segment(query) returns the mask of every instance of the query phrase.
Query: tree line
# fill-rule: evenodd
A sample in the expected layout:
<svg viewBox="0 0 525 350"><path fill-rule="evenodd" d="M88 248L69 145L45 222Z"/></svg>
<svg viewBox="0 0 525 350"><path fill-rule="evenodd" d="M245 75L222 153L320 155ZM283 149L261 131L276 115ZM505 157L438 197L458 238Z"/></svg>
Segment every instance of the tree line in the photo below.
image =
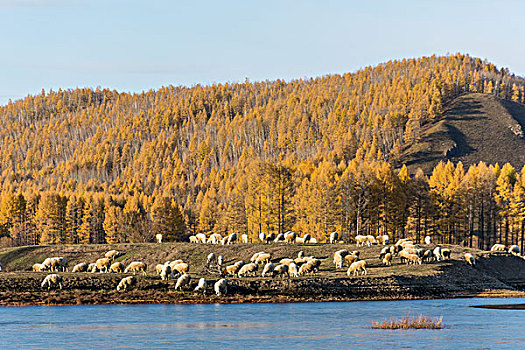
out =
<svg viewBox="0 0 525 350"><path fill-rule="evenodd" d="M432 174L408 174L406 170L395 168L400 164L402 150L419 139L423 126L440 118L442 110L450 100L465 92L485 93L520 103L525 101L524 80L484 60L460 54L449 56L396 60L351 73L288 81L283 80L186 87L170 86L137 94L123 93L106 89L81 89L46 91L0 106L0 234L5 245L71 243L136 242L151 241L154 233L164 230L168 239L179 240L194 232L246 232L252 237L263 231L283 232L292 229L322 238L326 232L336 230L349 237L357 233L388 233L394 236L431 233L440 239L471 244L484 244L499 239L515 240L518 219L502 219L500 209L511 205L505 194L487 184L485 197L473 190L456 192L438 204L432 194ZM475 202L461 202L469 194ZM499 170L492 170L494 179L499 179Z"/></svg>

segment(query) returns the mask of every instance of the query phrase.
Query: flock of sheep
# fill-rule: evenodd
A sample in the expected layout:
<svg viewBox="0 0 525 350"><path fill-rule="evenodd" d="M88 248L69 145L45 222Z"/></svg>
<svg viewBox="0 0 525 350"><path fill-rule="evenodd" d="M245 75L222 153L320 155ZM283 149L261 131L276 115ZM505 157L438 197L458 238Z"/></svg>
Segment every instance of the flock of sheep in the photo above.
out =
<svg viewBox="0 0 525 350"><path fill-rule="evenodd" d="M273 258L271 253L261 251L252 255L249 262L238 259L230 259L231 264L225 265L224 257L213 252L208 254L204 268L222 277L212 286L218 296L226 296L228 289L228 282L225 278L240 278L259 275L264 278L293 278L318 273L321 263L321 257L308 256L301 250L296 257L279 257ZM451 249L437 246L432 249L428 249L431 242L430 236L425 237L423 246L418 246L410 239L401 239L391 246L389 237L385 235L376 237L372 236L356 235L355 240L357 248L375 245L384 245L379 254L379 259L384 266L391 266L394 258L398 258L401 264L420 264L427 262L447 260L451 258ZM77 272L134 274L122 278L116 288L118 292L128 290L137 286L136 273L147 274L147 263L139 261L133 261L126 266L122 263L114 261L123 254L116 250L111 250L93 263L82 262L73 266L71 272ZM176 279L175 290L189 289L191 278L189 273L190 265L182 260L174 260L155 265L155 271L161 280ZM68 259L63 257L46 258L41 264L34 264L31 270L41 272L49 271L53 273L46 276L41 284L42 288L62 288L64 280L58 272L68 271ZM360 258L360 250L339 249L332 254L336 272L347 265L347 276L367 275L367 261ZM291 231L284 234L278 235L260 233L259 241L266 243L280 242L310 244L316 241L307 234L301 237ZM237 244L237 234L233 233L225 237L215 233L208 237L200 233L190 237L190 242L208 244ZM205 293L209 283L205 278L200 278L193 292ZM468 264L475 265L477 259L470 253L464 253L464 259ZM335 231L326 243L340 243L338 235ZM509 253L520 255L520 250L516 244L508 249ZM497 252L507 250L504 245L496 244L491 250ZM241 243L249 243L246 235L241 235ZM157 237L158 244L162 242L162 237Z"/></svg>

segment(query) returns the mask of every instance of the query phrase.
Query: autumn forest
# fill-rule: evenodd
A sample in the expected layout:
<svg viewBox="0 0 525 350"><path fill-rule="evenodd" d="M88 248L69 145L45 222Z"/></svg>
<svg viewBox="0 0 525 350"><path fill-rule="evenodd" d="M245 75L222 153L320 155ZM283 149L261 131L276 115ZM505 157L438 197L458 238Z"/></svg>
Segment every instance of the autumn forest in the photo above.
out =
<svg viewBox="0 0 525 350"><path fill-rule="evenodd" d="M290 230L324 240L335 230L348 242L357 234L389 234L392 238L433 236L435 241L485 248L496 242L520 244L523 250L525 231L525 169L514 169L510 164L478 164L468 167L443 160L429 174L419 170L409 171L401 159L403 149L417 141L424 126L439 119L448 102L466 92L482 93L523 104L525 100L525 80L482 60L464 54L392 61L352 73L286 82L281 80L191 87L170 86L138 94L124 93L103 89L83 89L48 91L0 106L0 243L4 246L43 244L71 244L151 242L156 233L162 233L167 241L182 241L194 233L246 233L255 241L259 232L284 232Z"/></svg>

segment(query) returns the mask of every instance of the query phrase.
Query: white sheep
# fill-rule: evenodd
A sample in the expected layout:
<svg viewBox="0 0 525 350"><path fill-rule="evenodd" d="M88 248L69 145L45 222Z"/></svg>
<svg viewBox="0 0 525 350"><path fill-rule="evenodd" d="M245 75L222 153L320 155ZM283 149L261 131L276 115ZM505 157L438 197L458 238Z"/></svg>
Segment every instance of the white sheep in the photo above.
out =
<svg viewBox="0 0 525 350"><path fill-rule="evenodd" d="M433 253L432 250L425 250L425 252L423 254L422 260L424 261L431 262L433 257Z"/></svg>
<svg viewBox="0 0 525 350"><path fill-rule="evenodd" d="M438 247L435 247L433 251L434 257L436 261L440 261L442 260L441 247L437 246Z"/></svg>
<svg viewBox="0 0 525 350"><path fill-rule="evenodd" d="M241 267L235 264L231 264L233 265L229 265L224 268L221 273L222 276L227 276L225 275L234 276L239 270L240 268Z"/></svg>
<svg viewBox="0 0 525 350"><path fill-rule="evenodd" d="M207 240L207 239L206 235L202 233L199 233L195 235L195 236L197 240L197 242L199 242L205 244Z"/></svg>
<svg viewBox="0 0 525 350"><path fill-rule="evenodd" d="M343 266L344 259L349 253L347 249L342 249L335 252L333 258L333 263L335 264L335 268L338 269L338 268L342 268Z"/></svg>
<svg viewBox="0 0 525 350"><path fill-rule="evenodd" d="M37 272L43 271L42 270L42 264L36 263L37 264L33 264L32 267L32 271Z"/></svg>
<svg viewBox="0 0 525 350"><path fill-rule="evenodd" d="M133 262L131 262L126 268L124 272L127 273L131 272L132 273L134 274L138 272L143 272L143 275L146 275L147 268L147 264L143 262L135 261Z"/></svg>
<svg viewBox="0 0 525 350"><path fill-rule="evenodd" d="M422 262L421 258L418 255L414 254L410 254L410 253L406 256L407 264L421 264Z"/></svg>
<svg viewBox="0 0 525 350"><path fill-rule="evenodd" d="M264 242L262 243L266 242L266 234L263 232L262 231L259 235L259 238L260 242Z"/></svg>
<svg viewBox="0 0 525 350"><path fill-rule="evenodd" d="M189 242L192 243L199 243L199 242L198 238L194 235L190 235L189 238Z"/></svg>
<svg viewBox="0 0 525 350"><path fill-rule="evenodd" d="M380 242L381 242L382 245L385 245L390 244L390 239L388 235L381 235L377 237L377 241Z"/></svg>
<svg viewBox="0 0 525 350"><path fill-rule="evenodd" d="M315 264L313 260L311 260L301 265L299 269L299 275L304 275L312 273L315 273L316 269Z"/></svg>
<svg viewBox="0 0 525 350"><path fill-rule="evenodd" d="M291 262L293 263L288 264L288 270L289 274L293 277L299 277L299 269L296 263L295 262Z"/></svg>
<svg viewBox="0 0 525 350"><path fill-rule="evenodd" d="M368 246L373 245L379 244L378 243L376 239L373 235L368 235L366 236L368 241Z"/></svg>
<svg viewBox="0 0 525 350"><path fill-rule="evenodd" d="M450 259L451 255L451 250L447 248L442 248L441 251L442 259L445 260L446 260Z"/></svg>
<svg viewBox="0 0 525 350"><path fill-rule="evenodd" d="M280 264L274 267L274 277L280 276L281 277L286 276L284 275L289 275L289 269L288 265Z"/></svg>
<svg viewBox="0 0 525 350"><path fill-rule="evenodd" d="M353 262L355 262L359 260L359 254L352 253L347 255L344 258L345 264L346 262L349 267Z"/></svg>
<svg viewBox="0 0 525 350"><path fill-rule="evenodd" d="M175 264L172 268L172 273L174 273L176 271L178 275L187 274L189 271L189 265L186 263L180 262L182 263Z"/></svg>
<svg viewBox="0 0 525 350"><path fill-rule="evenodd" d="M362 271L362 274L365 275L367 274L366 267L366 261L364 260L360 260L351 264L347 271L347 275L350 276L351 276L351 274L355 275L359 275L359 271Z"/></svg>
<svg viewBox="0 0 525 350"><path fill-rule="evenodd" d="M505 245L501 244L494 244L491 249L492 252L504 252L506 250Z"/></svg>
<svg viewBox="0 0 525 350"><path fill-rule="evenodd" d="M228 245L233 244L237 241L237 233L231 233L227 238L227 243Z"/></svg>
<svg viewBox="0 0 525 350"><path fill-rule="evenodd" d="M288 265L289 265L289 264L294 262L294 260L289 258L284 258L279 261L279 264Z"/></svg>
<svg viewBox="0 0 525 350"><path fill-rule="evenodd" d="M275 268L273 263L270 262L265 265L262 273L262 277L273 276L274 272L274 268Z"/></svg>
<svg viewBox="0 0 525 350"><path fill-rule="evenodd" d="M364 246L366 243L369 247L370 243L367 237L362 235L357 235L355 236L356 246Z"/></svg>
<svg viewBox="0 0 525 350"><path fill-rule="evenodd" d="M329 240L330 244L335 244L337 241L339 236L337 232L332 232L329 237L331 238Z"/></svg>
<svg viewBox="0 0 525 350"><path fill-rule="evenodd" d="M114 273L123 273L125 269L125 266L120 262L116 262L110 265L109 272Z"/></svg>
<svg viewBox="0 0 525 350"><path fill-rule="evenodd" d="M265 238L265 242L268 244L272 242L275 238L275 234L272 232L271 232L267 234Z"/></svg>
<svg viewBox="0 0 525 350"><path fill-rule="evenodd" d="M519 255L520 253L520 249L518 245L511 245L508 250L509 253L515 255Z"/></svg>
<svg viewBox="0 0 525 350"><path fill-rule="evenodd" d="M392 264L392 254L389 252L385 254L382 261L384 265L389 266L393 265Z"/></svg>
<svg viewBox="0 0 525 350"><path fill-rule="evenodd" d="M122 253L116 250L111 250L105 253L105 257L111 260L112 261L116 259L117 258L122 255Z"/></svg>
<svg viewBox="0 0 525 350"><path fill-rule="evenodd" d="M96 260L96 267L99 272L105 272L105 273L109 272L110 265L111 263L110 259L106 258L101 258Z"/></svg>
<svg viewBox="0 0 525 350"><path fill-rule="evenodd" d="M243 277L249 274L252 275L256 275L257 271L257 264L253 263L248 263L250 264L243 265L240 269L238 273L238 277Z"/></svg>
<svg viewBox="0 0 525 350"><path fill-rule="evenodd" d="M130 276L122 278L117 287L117 291L123 290L127 290L127 289L132 287L136 285L137 284L137 280L135 276Z"/></svg>
<svg viewBox="0 0 525 350"><path fill-rule="evenodd" d="M306 244L310 243L310 242L312 239L311 235L307 233L308 234L304 234L303 239L303 243Z"/></svg>
<svg viewBox="0 0 525 350"><path fill-rule="evenodd" d="M221 279L215 283L214 286L214 290L217 296L225 296L227 293L227 280L223 279Z"/></svg>
<svg viewBox="0 0 525 350"><path fill-rule="evenodd" d="M195 287L194 292L201 292L204 294L206 293L207 283L208 282L204 279L206 278L200 278L197 286Z"/></svg>
<svg viewBox="0 0 525 350"><path fill-rule="evenodd" d="M208 268L211 267L212 263L216 262L217 258L216 254L212 252L213 253L210 253L207 257L207 266Z"/></svg>
<svg viewBox="0 0 525 350"><path fill-rule="evenodd" d="M163 235L159 233L155 235L157 242L158 243L160 243L158 244L162 243L162 241Z"/></svg>
<svg viewBox="0 0 525 350"><path fill-rule="evenodd" d="M432 240L431 241L431 237L427 235L426 237L425 235L424 242L426 245L430 245Z"/></svg>
<svg viewBox="0 0 525 350"><path fill-rule="evenodd" d="M470 253L465 253L464 257L466 262L471 265L474 266L475 264L475 257Z"/></svg>
<svg viewBox="0 0 525 350"><path fill-rule="evenodd" d="M295 232L291 231L285 233L284 238L287 243L293 243L295 241L296 237L297 236Z"/></svg>
<svg viewBox="0 0 525 350"><path fill-rule="evenodd" d="M175 286L175 290L182 290L182 288L186 286L190 282L191 278L189 274L185 273L186 274L183 274L178 278Z"/></svg>
<svg viewBox="0 0 525 350"><path fill-rule="evenodd" d="M261 264L270 262L271 256L271 254L269 253L263 253L258 255L255 261L256 264Z"/></svg>
<svg viewBox="0 0 525 350"><path fill-rule="evenodd" d="M285 237L283 233L280 233L275 237L274 242L278 242L286 240L285 239Z"/></svg>
<svg viewBox="0 0 525 350"><path fill-rule="evenodd" d="M247 234L243 234L242 233L241 238L242 243L246 244L249 243L249 238Z"/></svg>
<svg viewBox="0 0 525 350"><path fill-rule="evenodd" d="M88 264L87 272L89 272L93 273L97 272L97 270L96 263L92 263Z"/></svg>
<svg viewBox="0 0 525 350"><path fill-rule="evenodd" d="M170 277L173 278L173 273L169 264L165 264L162 268L160 274L161 280L169 280Z"/></svg>
<svg viewBox="0 0 525 350"><path fill-rule="evenodd" d="M61 275L55 274L50 274L46 276L41 284L42 289L43 288L47 285L49 291L52 287L56 288L57 287L62 290L62 283L63 279Z"/></svg>

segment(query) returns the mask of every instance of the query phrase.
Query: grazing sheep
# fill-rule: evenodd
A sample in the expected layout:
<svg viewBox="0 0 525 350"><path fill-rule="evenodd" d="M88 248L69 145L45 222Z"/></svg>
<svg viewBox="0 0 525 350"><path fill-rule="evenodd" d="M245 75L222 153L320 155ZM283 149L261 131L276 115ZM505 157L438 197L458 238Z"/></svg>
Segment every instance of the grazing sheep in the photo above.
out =
<svg viewBox="0 0 525 350"><path fill-rule="evenodd" d="M197 237L193 235L189 236L189 242L192 243L198 243L199 241Z"/></svg>
<svg viewBox="0 0 525 350"><path fill-rule="evenodd" d="M96 261L96 267L99 272L105 272L105 273L109 272L109 270L111 263L110 259L106 258L101 258Z"/></svg>
<svg viewBox="0 0 525 350"><path fill-rule="evenodd" d="M47 271L52 270L53 258L47 258L42 262L40 271Z"/></svg>
<svg viewBox="0 0 525 350"><path fill-rule="evenodd" d="M382 260L383 264L387 266L391 266L392 264L392 254L389 252L385 254Z"/></svg>
<svg viewBox="0 0 525 350"><path fill-rule="evenodd" d="M58 260L58 270L61 271L68 271L68 260L64 257L55 257L54 259Z"/></svg>
<svg viewBox="0 0 525 350"><path fill-rule="evenodd" d="M199 233L195 235L195 236L197 240L197 242L199 242L205 244L207 240L207 239L206 235L202 233Z"/></svg>
<svg viewBox="0 0 525 350"><path fill-rule="evenodd" d="M339 236L337 232L332 232L330 235L330 244L335 244L337 241Z"/></svg>
<svg viewBox="0 0 525 350"><path fill-rule="evenodd" d="M259 238L260 242L265 243L266 241L266 234L264 232L260 232L259 234Z"/></svg>
<svg viewBox="0 0 525 350"><path fill-rule="evenodd" d="M55 274L50 274L46 276L41 284L42 289L43 288L47 285L49 291L52 287L56 288L57 287L62 290L62 283L63 279L61 275Z"/></svg>
<svg viewBox="0 0 525 350"><path fill-rule="evenodd" d="M159 233L155 235L156 239L156 240L158 244L161 244L162 242L163 235Z"/></svg>
<svg viewBox="0 0 525 350"><path fill-rule="evenodd" d="M518 245L512 245L511 247L510 245L508 252L511 254L515 255L519 255L520 253L520 249Z"/></svg>
<svg viewBox="0 0 525 350"><path fill-rule="evenodd" d="M243 266L245 263L243 260L240 260L236 262L233 264L239 267L239 268Z"/></svg>
<svg viewBox="0 0 525 350"><path fill-rule="evenodd" d="M421 258L418 255L414 254L410 254L410 253L406 256L407 264L417 264L415 263L421 264L422 262Z"/></svg>
<svg viewBox="0 0 525 350"><path fill-rule="evenodd" d="M211 267L212 263L216 262L217 258L216 254L212 252L213 253L210 253L207 257L207 267L209 268Z"/></svg>
<svg viewBox="0 0 525 350"><path fill-rule="evenodd" d="M433 251L434 257L436 261L441 261L442 259L442 253L441 255L442 248L440 246L436 246Z"/></svg>
<svg viewBox="0 0 525 350"><path fill-rule="evenodd" d="M368 241L368 246L373 245L379 244L378 243L376 239L373 235L367 235L366 237Z"/></svg>
<svg viewBox="0 0 525 350"><path fill-rule="evenodd" d="M233 244L237 241L237 233L231 233L227 238L227 243L228 245Z"/></svg>
<svg viewBox="0 0 525 350"><path fill-rule="evenodd" d="M156 274L160 275L161 271L162 273L162 269L163 269L165 264L157 264L155 267L155 270ZM167 261L166 265L168 265L169 267L169 263Z"/></svg>
<svg viewBox="0 0 525 350"><path fill-rule="evenodd" d="M279 234L275 237L274 242L278 242L286 240L285 239L284 235L285 234L281 233Z"/></svg>
<svg viewBox="0 0 525 350"><path fill-rule="evenodd" d="M249 243L249 238L247 234L243 234L242 233L241 238L242 243L246 243L245 244Z"/></svg>
<svg viewBox="0 0 525 350"><path fill-rule="evenodd" d="M176 260L167 262L164 264L168 264L170 267L173 272L175 270L175 266L181 263L183 263L183 260L179 259Z"/></svg>
<svg viewBox="0 0 525 350"><path fill-rule="evenodd" d="M386 254L390 252L390 247L386 246L388 247L383 247L380 252L379 257L379 259L383 259Z"/></svg>
<svg viewBox="0 0 525 350"><path fill-rule="evenodd" d="M262 273L262 277L273 276L274 272L274 268L275 268L273 263L270 262L265 265Z"/></svg>
<svg viewBox="0 0 525 350"><path fill-rule="evenodd" d="M465 253L464 257L466 262L472 266L476 265L475 264L475 257L470 253Z"/></svg>
<svg viewBox="0 0 525 350"><path fill-rule="evenodd" d="M288 243L293 243L295 240L296 236L297 236L295 232L291 231L290 231L284 234L284 240Z"/></svg>
<svg viewBox="0 0 525 350"><path fill-rule="evenodd" d="M227 280L223 279L221 279L215 283L214 286L214 290L217 296L225 296L227 293Z"/></svg>
<svg viewBox="0 0 525 350"><path fill-rule="evenodd" d="M506 251L505 245L501 244L494 244L491 249L492 252L502 252Z"/></svg>
<svg viewBox="0 0 525 350"><path fill-rule="evenodd" d="M359 256L355 254L347 254L344 259L345 263L349 266L354 262L355 262L359 260Z"/></svg>
<svg viewBox="0 0 525 350"><path fill-rule="evenodd" d="M186 274L183 274L178 278L175 286L175 290L183 290L181 289L190 283L191 278L189 274L185 273Z"/></svg>
<svg viewBox="0 0 525 350"><path fill-rule="evenodd" d="M312 239L311 235L307 233L308 234L304 234L303 239L303 243L306 244L310 243L314 243L310 241L312 241Z"/></svg>
<svg viewBox="0 0 525 350"><path fill-rule="evenodd" d="M189 271L189 265L186 263L185 263L182 262L177 264L172 267L172 273L177 272L178 275L187 274Z"/></svg>
<svg viewBox="0 0 525 350"><path fill-rule="evenodd" d="M213 244L218 244L222 242L223 241L223 237L219 234L218 233L214 233L210 235L210 239L211 239Z"/></svg>
<svg viewBox="0 0 525 350"><path fill-rule="evenodd" d="M367 237L362 235L356 235L355 238L356 244L359 248L359 246L364 246L365 244L369 245L369 242Z"/></svg>
<svg viewBox="0 0 525 350"><path fill-rule="evenodd" d="M299 277L299 267L293 262L288 265L288 269L289 275L291 275L293 277Z"/></svg>
<svg viewBox="0 0 525 350"><path fill-rule="evenodd" d="M351 276L351 274L355 275L359 275L359 271L362 271L362 274L365 275L367 274L366 267L366 261L364 260L360 260L351 264L347 271L347 275L350 276Z"/></svg>
<svg viewBox="0 0 525 350"><path fill-rule="evenodd" d="M300 237L296 237L295 239L295 243L298 244L304 244L304 238Z"/></svg>
<svg viewBox="0 0 525 350"><path fill-rule="evenodd" d="M403 250L399 252L399 257L401 261L401 263L407 262L408 258L408 257L410 254L410 253L404 250Z"/></svg>
<svg viewBox="0 0 525 350"><path fill-rule="evenodd" d="M279 277L284 277L285 275L289 276L289 269L288 265L280 264L274 268L274 277L281 276Z"/></svg>
<svg viewBox="0 0 525 350"><path fill-rule="evenodd" d="M425 250L425 252L423 254L422 260L427 262L431 262L433 258L433 254L432 250Z"/></svg>
<svg viewBox="0 0 525 350"><path fill-rule="evenodd" d="M300 266L308 261L306 257L302 257L304 258L298 258L294 259L294 262L299 266Z"/></svg>
<svg viewBox="0 0 525 350"><path fill-rule="evenodd" d="M97 270L96 263L91 263L88 265L87 272L89 272L93 273L97 272Z"/></svg>
<svg viewBox="0 0 525 350"><path fill-rule="evenodd" d="M226 245L228 240L229 236L225 236L227 237L223 237L220 241L221 245Z"/></svg>
<svg viewBox="0 0 525 350"><path fill-rule="evenodd" d="M414 248L411 246L406 248L405 248L402 250L410 254L414 254L416 255L418 254L418 250Z"/></svg>
<svg viewBox="0 0 525 350"><path fill-rule="evenodd" d="M270 262L271 256L271 254L269 253L263 253L258 255L255 261L256 264L261 264Z"/></svg>
<svg viewBox="0 0 525 350"><path fill-rule="evenodd" d="M316 262L317 259L313 260L311 260L300 266L299 271L299 275L303 275L311 273L314 273L318 271L318 266Z"/></svg>
<svg viewBox="0 0 525 350"><path fill-rule="evenodd" d="M339 250L334 253L333 260L336 269L344 267L343 266L344 259L349 253L347 249L342 249L340 250Z"/></svg>
<svg viewBox="0 0 525 350"><path fill-rule="evenodd" d="M234 265L229 265L224 268L226 269L223 269L221 275L224 276L228 275L231 276L235 276L239 270L240 268L240 266L233 264Z"/></svg>
<svg viewBox="0 0 525 350"><path fill-rule="evenodd" d="M207 283L208 282L204 279L206 278L200 278L198 283L194 290L194 292L201 292L204 294L206 293Z"/></svg>
<svg viewBox="0 0 525 350"><path fill-rule="evenodd" d="M109 272L114 273L123 273L125 269L125 266L120 262L116 262L110 265Z"/></svg>
<svg viewBox="0 0 525 350"><path fill-rule="evenodd" d="M310 240L310 243L313 244L317 244L318 242L316 238L312 237Z"/></svg>
<svg viewBox="0 0 525 350"><path fill-rule="evenodd" d="M451 255L451 250L447 248L442 248L441 251L441 253L443 260L447 260L450 259Z"/></svg>
<svg viewBox="0 0 525 350"><path fill-rule="evenodd" d="M284 258L279 261L279 264L288 265L292 263L294 263L294 259Z"/></svg>
<svg viewBox="0 0 525 350"><path fill-rule="evenodd" d="M390 243L390 239L388 235L381 235L377 237L377 241L381 243L383 245L391 244Z"/></svg>
<svg viewBox="0 0 525 350"><path fill-rule="evenodd" d="M304 251L299 251L298 254L298 258L303 258L305 255Z"/></svg>
<svg viewBox="0 0 525 350"><path fill-rule="evenodd" d="M426 237L425 235L424 242L426 245L430 245L432 240L431 241L431 237L427 235Z"/></svg>
<svg viewBox="0 0 525 350"><path fill-rule="evenodd" d="M105 253L105 257L111 260L111 261L115 261L114 260L122 255L122 253L116 250L111 250Z"/></svg>
<svg viewBox="0 0 525 350"><path fill-rule="evenodd" d="M37 263L32 266L32 271L37 272L43 271L41 270L42 268L42 264L39 264ZM74 270L73 272L75 272Z"/></svg>
<svg viewBox="0 0 525 350"><path fill-rule="evenodd" d="M135 276L130 276L122 278L117 287L117 291L126 290L129 288L133 287L137 284L137 280Z"/></svg>
<svg viewBox="0 0 525 350"><path fill-rule="evenodd" d="M131 262L126 268L124 272L127 273L129 273L130 272L134 274L138 272L142 272L144 276L145 275L146 275L147 268L147 264L143 262L135 261L133 262Z"/></svg>
<svg viewBox="0 0 525 350"><path fill-rule="evenodd" d="M163 280L168 280L170 277L173 278L173 273L169 264L168 264L163 265L160 275L162 281Z"/></svg>
<svg viewBox="0 0 525 350"><path fill-rule="evenodd" d="M266 235L265 241L267 244L271 243L274 239L275 238L275 234L272 232Z"/></svg>
<svg viewBox="0 0 525 350"><path fill-rule="evenodd" d="M257 264L253 263L248 263L250 264L243 265L240 269L238 273L238 277L244 277L249 274L255 276L257 273Z"/></svg>
<svg viewBox="0 0 525 350"><path fill-rule="evenodd" d="M250 257L250 262L255 262L260 254L264 254L266 252L258 252L254 254L253 254L251 258Z"/></svg>

